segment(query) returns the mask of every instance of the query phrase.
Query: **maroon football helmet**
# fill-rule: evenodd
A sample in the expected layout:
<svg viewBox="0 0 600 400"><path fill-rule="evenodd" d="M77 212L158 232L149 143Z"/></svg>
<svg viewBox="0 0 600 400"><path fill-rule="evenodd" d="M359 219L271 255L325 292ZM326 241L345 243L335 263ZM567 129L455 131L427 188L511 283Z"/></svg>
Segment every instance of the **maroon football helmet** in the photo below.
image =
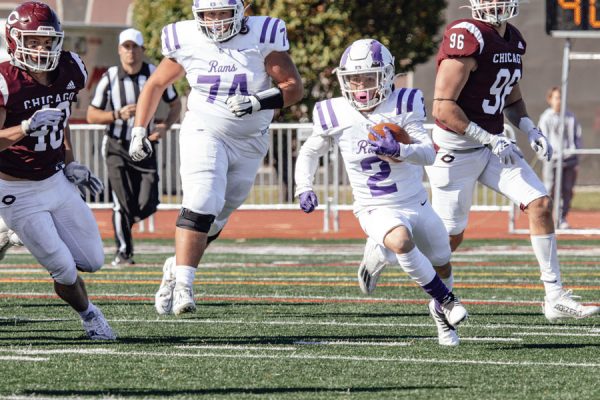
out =
<svg viewBox="0 0 600 400"><path fill-rule="evenodd" d="M7 19L5 36L7 44L8 52L15 66L35 72L52 71L57 67L61 51L64 36L59 19L53 10L46 4L35 1L30 1L22 4L9 14ZM26 48L28 36L47 37L52 38L52 45L44 50L37 48Z"/></svg>

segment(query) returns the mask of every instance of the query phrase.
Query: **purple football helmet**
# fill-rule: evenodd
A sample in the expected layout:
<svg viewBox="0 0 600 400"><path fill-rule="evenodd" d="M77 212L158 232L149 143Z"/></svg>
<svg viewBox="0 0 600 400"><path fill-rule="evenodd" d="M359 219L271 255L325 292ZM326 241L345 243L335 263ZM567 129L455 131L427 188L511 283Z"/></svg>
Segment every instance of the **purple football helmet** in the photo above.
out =
<svg viewBox="0 0 600 400"><path fill-rule="evenodd" d="M339 67L335 71L338 78L343 96L358 110L370 110L385 100L392 92L395 72L394 63L394 58L386 47L378 41L373 39L362 39L355 42L344 51Z"/></svg>

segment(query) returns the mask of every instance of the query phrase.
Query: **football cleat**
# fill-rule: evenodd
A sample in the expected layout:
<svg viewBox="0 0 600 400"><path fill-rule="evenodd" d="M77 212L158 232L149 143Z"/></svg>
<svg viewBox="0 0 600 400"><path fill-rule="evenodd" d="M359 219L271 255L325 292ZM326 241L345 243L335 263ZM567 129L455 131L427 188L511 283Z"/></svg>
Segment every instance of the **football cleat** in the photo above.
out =
<svg viewBox="0 0 600 400"><path fill-rule="evenodd" d="M132 258L132 257L120 252L118 252L115 257L111 264L115 267L124 266L134 265L136 263L135 262Z"/></svg>
<svg viewBox="0 0 600 400"><path fill-rule="evenodd" d="M369 295L375 290L379 276L387 265L386 259L381 247L374 241L369 238L366 243L363 258L359 266L358 273L358 281L360 289L364 294Z"/></svg>
<svg viewBox="0 0 600 400"><path fill-rule="evenodd" d="M175 265L175 257L168 257L163 266L163 276L161 284L155 295L155 308L158 314L163 315L172 313L173 301L173 294L176 283L173 268Z"/></svg>
<svg viewBox="0 0 600 400"><path fill-rule="evenodd" d="M459 345L459 337L456 330L453 326L449 324L444 313L436 309L436 303L433 299L429 302L428 307L429 311L436 325L438 333L438 341L440 345L447 346L455 346Z"/></svg>
<svg viewBox="0 0 600 400"><path fill-rule="evenodd" d="M451 291L448 295L440 305L448 323L455 328L462 322L468 318L468 314L467 311L461 303L459 299Z"/></svg>
<svg viewBox="0 0 600 400"><path fill-rule="evenodd" d="M574 297L571 290L563 290L560 296L556 299L552 301L545 298L542 307L545 316L548 321L553 322L562 319L579 319L588 317L600 313L600 307L596 306L586 306L574 300L575 296Z"/></svg>
<svg viewBox="0 0 600 400"><path fill-rule="evenodd" d="M111 328L108 323L100 309L96 308L96 310L90 313L87 318L83 319L82 322L83 327L88 337L93 340L116 340L116 335Z"/></svg>
<svg viewBox="0 0 600 400"><path fill-rule="evenodd" d="M175 315L179 315L185 313L192 313L196 311L196 306L195 304L193 291L192 287L180 286L176 285L173 292L173 305L172 310Z"/></svg>

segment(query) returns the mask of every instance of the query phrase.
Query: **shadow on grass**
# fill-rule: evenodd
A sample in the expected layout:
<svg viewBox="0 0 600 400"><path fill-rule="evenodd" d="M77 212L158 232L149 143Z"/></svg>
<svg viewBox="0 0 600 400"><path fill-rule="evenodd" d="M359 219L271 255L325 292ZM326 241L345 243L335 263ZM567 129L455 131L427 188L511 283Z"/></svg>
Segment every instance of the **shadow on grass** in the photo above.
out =
<svg viewBox="0 0 600 400"><path fill-rule="evenodd" d="M26 395L36 395L55 396L59 398L77 396L120 396L125 397L152 396L174 396L197 395L217 395L240 394L254 394L258 395L281 394L322 393L336 393L340 394L353 393L370 393L375 394L380 393L402 391L427 390L437 391L451 389L460 389L459 386L424 385L420 386L369 387L355 387L351 388L341 387L336 388L316 387L265 388L228 388L163 390L157 389L118 389L96 390L38 390L34 391L26 390L19 394Z"/></svg>

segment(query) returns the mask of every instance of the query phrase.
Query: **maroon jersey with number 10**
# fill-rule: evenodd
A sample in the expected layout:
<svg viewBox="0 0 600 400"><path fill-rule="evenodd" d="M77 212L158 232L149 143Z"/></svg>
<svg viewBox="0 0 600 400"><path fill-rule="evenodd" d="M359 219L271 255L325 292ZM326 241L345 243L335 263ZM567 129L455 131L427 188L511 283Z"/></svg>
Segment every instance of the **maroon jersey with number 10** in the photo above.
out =
<svg viewBox="0 0 600 400"><path fill-rule="evenodd" d="M458 104L470 120L476 123L491 133L498 134L503 132L504 119L503 114L506 99L522 76L522 57L526 50L526 43L518 30L512 25L507 23L504 37L500 36L498 32L491 26L483 22L471 19L461 19L447 25L437 58L438 67L443 60L451 58L472 57L477 61L477 69L471 73L457 101ZM445 130L450 130L438 121L435 122Z"/></svg>
<svg viewBox="0 0 600 400"><path fill-rule="evenodd" d="M58 108L64 111L64 119L60 124L31 134L0 153L0 171L14 177L31 180L42 180L51 176L64 166L65 153L64 144L64 129L70 115L71 102L76 101L77 93L86 86L87 74L84 64L76 53L62 51L57 68L48 74L56 74L55 78L50 85L46 86L35 81L26 71L12 65L8 61L0 64L0 107L6 108L6 118L3 129L18 125L24 120L28 119L38 110L45 108Z"/></svg>

